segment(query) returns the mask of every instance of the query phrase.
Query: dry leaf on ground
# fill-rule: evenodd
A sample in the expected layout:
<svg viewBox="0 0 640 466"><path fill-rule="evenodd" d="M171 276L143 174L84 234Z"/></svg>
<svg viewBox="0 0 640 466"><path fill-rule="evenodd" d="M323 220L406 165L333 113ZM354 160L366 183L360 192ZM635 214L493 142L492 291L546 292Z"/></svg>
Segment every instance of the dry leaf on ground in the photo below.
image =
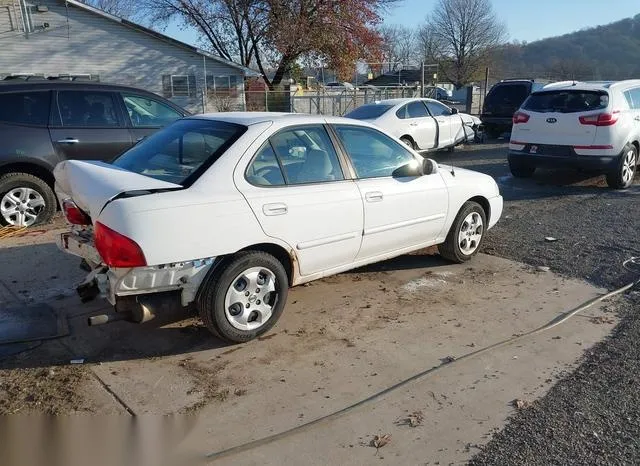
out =
<svg viewBox="0 0 640 466"><path fill-rule="evenodd" d="M520 410L521 409L525 409L531 406L531 402L527 400L517 399L515 399L512 403L514 407Z"/></svg>
<svg viewBox="0 0 640 466"><path fill-rule="evenodd" d="M422 411L415 411L409 415L400 419L395 423L398 425L408 425L411 427L416 427L422 425L424 418Z"/></svg>
<svg viewBox="0 0 640 466"><path fill-rule="evenodd" d="M375 435L371 442L371 446L375 447L377 452L378 449L383 447L388 444L391 440L391 435L389 434L386 434L382 435Z"/></svg>

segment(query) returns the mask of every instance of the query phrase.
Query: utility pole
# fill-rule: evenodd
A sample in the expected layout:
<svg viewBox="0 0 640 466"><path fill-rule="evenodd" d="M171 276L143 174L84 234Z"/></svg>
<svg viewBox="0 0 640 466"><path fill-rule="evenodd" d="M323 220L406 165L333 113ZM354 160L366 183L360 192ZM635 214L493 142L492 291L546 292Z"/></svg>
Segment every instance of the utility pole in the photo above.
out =
<svg viewBox="0 0 640 466"><path fill-rule="evenodd" d="M421 63L421 90L420 94L421 98L424 98L425 78L425 65L423 60Z"/></svg>

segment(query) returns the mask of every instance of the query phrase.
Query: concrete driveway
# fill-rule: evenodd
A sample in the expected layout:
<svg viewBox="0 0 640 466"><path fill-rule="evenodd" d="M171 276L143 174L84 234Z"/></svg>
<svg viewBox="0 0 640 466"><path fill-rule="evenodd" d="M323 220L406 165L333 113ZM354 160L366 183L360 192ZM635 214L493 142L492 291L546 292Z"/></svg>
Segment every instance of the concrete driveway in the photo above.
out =
<svg viewBox="0 0 640 466"><path fill-rule="evenodd" d="M547 332L514 342L472 358L460 358L495 343L534 330L604 290L507 260L481 254L465 265L449 265L429 250L292 289L283 319L268 335L244 345L228 346L209 335L196 318L178 313L141 325L116 323L100 327L86 327L86 316L107 307L101 300L83 306L73 294L73 285L84 276L75 259L58 252L52 242L62 225L58 223L45 231L0 242L0 307L46 302L69 322L69 336L44 342L37 348L0 360L0 413L48 412L52 413L195 414L170 451L173 455L197 459L295 428L344 409L432 368L438 368L344 414L224 457L209 457L227 464L447 464L468 460L513 411L512 401L520 398L525 404L543 395L561 372L572 367L588 347L605 337L616 322L609 304L596 306ZM370 445L375 435L390 434L390 441L379 450ZM83 364L71 365L71 360L83 360Z"/></svg>

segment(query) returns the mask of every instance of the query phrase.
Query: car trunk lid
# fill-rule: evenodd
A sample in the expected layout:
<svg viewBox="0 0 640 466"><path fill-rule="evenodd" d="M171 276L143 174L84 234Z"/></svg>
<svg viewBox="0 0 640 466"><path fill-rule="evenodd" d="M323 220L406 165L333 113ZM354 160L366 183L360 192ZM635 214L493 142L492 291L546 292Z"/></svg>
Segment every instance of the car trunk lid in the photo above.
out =
<svg viewBox="0 0 640 466"><path fill-rule="evenodd" d="M61 203L66 199L72 199L78 207L89 214L92 219L96 219L106 204L118 197L124 195L142 195L159 191L181 189L180 185L148 177L103 162L70 160L59 163L54 170L56 195Z"/></svg>

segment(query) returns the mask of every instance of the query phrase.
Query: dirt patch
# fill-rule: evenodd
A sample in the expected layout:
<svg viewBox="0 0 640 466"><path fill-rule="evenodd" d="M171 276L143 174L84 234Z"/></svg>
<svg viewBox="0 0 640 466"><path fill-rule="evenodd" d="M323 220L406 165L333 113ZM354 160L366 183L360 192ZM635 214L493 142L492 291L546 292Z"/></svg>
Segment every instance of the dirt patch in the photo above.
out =
<svg viewBox="0 0 640 466"><path fill-rule="evenodd" d="M53 367L4 370L0 370L0 415L12 414L41 413L52 415L66 414L72 412L94 412L93 407L82 396L82 388L91 375L86 367L54 366Z"/></svg>
<svg viewBox="0 0 640 466"><path fill-rule="evenodd" d="M220 362L213 365L206 365L189 358L185 358L179 364L193 381L193 386L187 393L187 395L197 392L201 394L201 398L196 402L184 408L181 413L193 413L198 411L208 404L213 401L223 402L230 396L230 389L222 387L217 375L226 368L227 362ZM244 395L247 390L239 389L235 389L234 393L238 396Z"/></svg>

